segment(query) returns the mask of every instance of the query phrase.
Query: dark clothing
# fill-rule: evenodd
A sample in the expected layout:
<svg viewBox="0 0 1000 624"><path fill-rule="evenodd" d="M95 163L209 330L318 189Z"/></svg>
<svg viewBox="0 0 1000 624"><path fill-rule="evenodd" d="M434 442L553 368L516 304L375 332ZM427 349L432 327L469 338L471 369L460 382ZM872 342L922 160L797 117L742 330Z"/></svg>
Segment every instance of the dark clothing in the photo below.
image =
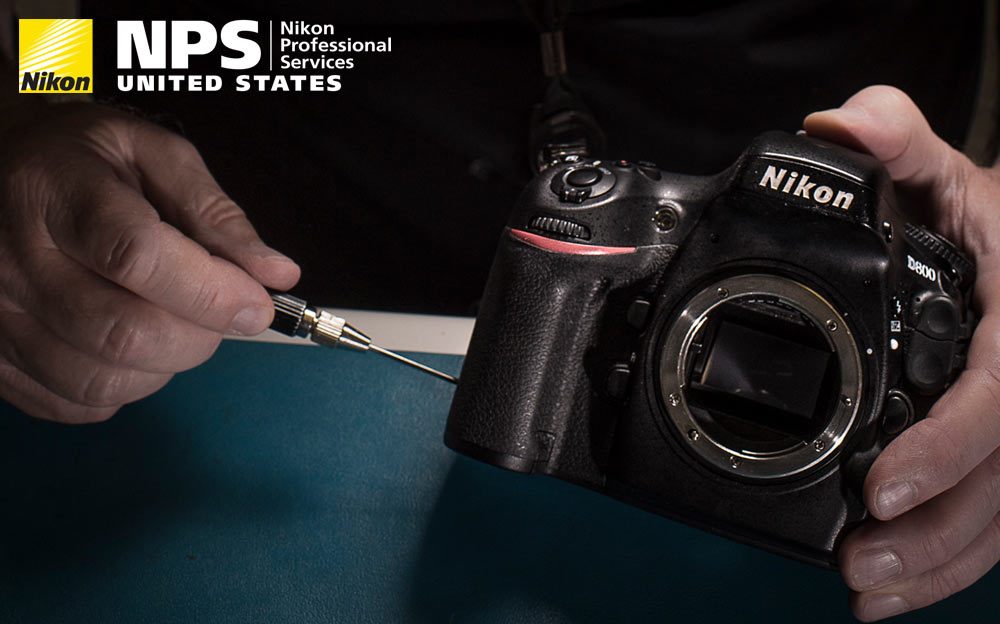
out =
<svg viewBox="0 0 1000 624"><path fill-rule="evenodd" d="M231 19L306 20L336 24L339 35L359 39L394 38L391 54L356 56L355 68L342 72L343 89L335 93L234 93L229 86L219 93L114 94L114 47L98 47L96 87L140 108L176 117L224 188L248 212L264 239L302 263L303 279L297 293L325 305L458 314L473 314L508 210L529 176L527 142L529 111L544 90L536 33L513 0L497 3L369 2L345 9L345 1L325 11L304 0L276 3L175 2L134 4L121 0L84 1L83 17L95 17L99 41L112 42L117 19L206 19L219 25ZM893 84L911 95L939 134L957 146L965 139L980 73L983 8L979 3L799 1L659 3L613 1L576 3L566 31L570 75L609 137L608 157L652 160L667 170L703 174L724 169L754 135L769 129L797 130L806 113L836 106L867 84ZM205 73L221 73L217 63Z"/></svg>

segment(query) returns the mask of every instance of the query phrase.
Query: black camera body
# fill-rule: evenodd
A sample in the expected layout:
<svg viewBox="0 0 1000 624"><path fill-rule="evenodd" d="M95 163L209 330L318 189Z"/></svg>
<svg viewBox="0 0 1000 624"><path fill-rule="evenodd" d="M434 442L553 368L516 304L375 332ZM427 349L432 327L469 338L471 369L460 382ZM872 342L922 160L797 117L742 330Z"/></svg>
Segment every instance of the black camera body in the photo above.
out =
<svg viewBox="0 0 1000 624"><path fill-rule="evenodd" d="M770 132L756 139L731 168L713 177L667 174L649 163L590 160L562 164L543 171L524 191L502 236L447 423L445 444L470 457L517 472L549 474L681 521L779 553L827 567L836 567L835 550L845 532L867 516L860 488L874 458L896 435L922 416L963 365L973 320L967 309L975 267L948 242L923 228L904 222L895 209L891 181L875 159L809 137Z"/></svg>

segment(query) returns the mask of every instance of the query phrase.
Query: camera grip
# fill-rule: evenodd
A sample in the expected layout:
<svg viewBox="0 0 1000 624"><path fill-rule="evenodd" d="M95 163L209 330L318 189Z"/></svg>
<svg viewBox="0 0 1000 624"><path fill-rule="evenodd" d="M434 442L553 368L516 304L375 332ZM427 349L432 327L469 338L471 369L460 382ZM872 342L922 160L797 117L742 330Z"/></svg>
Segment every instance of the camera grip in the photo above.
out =
<svg viewBox="0 0 1000 624"><path fill-rule="evenodd" d="M576 475L579 481L594 480L598 472L588 451L589 421L594 381L588 378L584 366L585 355L597 342L611 292L659 276L677 249L672 245L656 245L633 248L629 253L607 254L563 253L544 249L514 238L510 229L504 233L493 265L447 423L444 442L454 450L482 461L519 472L551 472L558 468Z"/></svg>

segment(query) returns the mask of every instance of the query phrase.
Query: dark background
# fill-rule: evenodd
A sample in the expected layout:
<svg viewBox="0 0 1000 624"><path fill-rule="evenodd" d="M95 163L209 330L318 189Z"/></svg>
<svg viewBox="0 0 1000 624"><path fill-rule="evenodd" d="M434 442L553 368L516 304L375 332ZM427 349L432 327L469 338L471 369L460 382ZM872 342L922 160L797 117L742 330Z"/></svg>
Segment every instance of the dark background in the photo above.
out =
<svg viewBox="0 0 1000 624"><path fill-rule="evenodd" d="M515 2L381 2L377 3L153 2L137 4L113 0L83 2L83 16L95 18L97 95L130 105L181 131L197 145L222 186L248 212L265 240L301 262L304 272L298 293L323 305L473 315L507 212L529 176L527 141L530 110L544 89L536 33ZM842 2L769 0L753 2L577 2L566 31L570 74L609 137L608 157L651 160L670 171L703 174L723 170L752 137L767 129L797 130L807 112L836 106L862 87L883 82L907 90L927 115L933 128L956 146L965 139L979 75L982 8L979 3L903 2ZM222 75L226 85L221 93L120 94L115 91L114 27L117 19L205 19L217 25L235 19L273 20L298 19L335 24L339 38L394 40L392 54L355 55L355 69L342 72L343 90L333 93L233 93L233 73L220 69L216 55L192 69Z"/></svg>

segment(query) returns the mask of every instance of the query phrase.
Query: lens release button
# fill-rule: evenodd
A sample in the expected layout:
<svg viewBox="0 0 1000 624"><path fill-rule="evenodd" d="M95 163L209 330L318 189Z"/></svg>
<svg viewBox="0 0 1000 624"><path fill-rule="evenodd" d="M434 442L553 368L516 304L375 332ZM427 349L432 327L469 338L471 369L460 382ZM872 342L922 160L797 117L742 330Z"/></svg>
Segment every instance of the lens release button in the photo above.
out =
<svg viewBox="0 0 1000 624"><path fill-rule="evenodd" d="M575 170L570 173L566 176L566 182L570 185L578 187L585 187L594 185L601 180L602 174L598 169L589 167Z"/></svg>

